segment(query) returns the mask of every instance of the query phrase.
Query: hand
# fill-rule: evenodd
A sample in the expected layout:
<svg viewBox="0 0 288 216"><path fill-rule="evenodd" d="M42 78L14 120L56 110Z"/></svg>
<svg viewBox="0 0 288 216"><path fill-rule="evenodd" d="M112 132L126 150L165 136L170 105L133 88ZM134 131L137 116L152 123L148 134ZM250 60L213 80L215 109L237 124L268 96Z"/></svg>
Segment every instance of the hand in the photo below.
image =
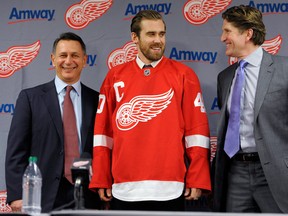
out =
<svg viewBox="0 0 288 216"><path fill-rule="evenodd" d="M184 196L186 200L197 200L201 197L202 193L202 190L197 188L186 188L185 191Z"/></svg>
<svg viewBox="0 0 288 216"><path fill-rule="evenodd" d="M98 193L100 198L102 201L107 201L105 202L110 201L111 201L112 197L112 190L108 188L109 189L104 188L106 189L98 189Z"/></svg>
<svg viewBox="0 0 288 216"><path fill-rule="evenodd" d="M21 212L22 208L22 200L15 200L14 202L13 200L9 206L11 207L13 213L14 212Z"/></svg>

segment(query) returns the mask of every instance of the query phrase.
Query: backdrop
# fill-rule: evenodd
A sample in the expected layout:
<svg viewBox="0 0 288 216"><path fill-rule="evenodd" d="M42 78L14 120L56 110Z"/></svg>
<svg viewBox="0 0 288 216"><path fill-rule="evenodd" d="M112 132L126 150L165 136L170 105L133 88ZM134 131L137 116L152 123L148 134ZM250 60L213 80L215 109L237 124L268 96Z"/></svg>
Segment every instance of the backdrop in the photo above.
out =
<svg viewBox="0 0 288 216"><path fill-rule="evenodd" d="M225 46L220 40L222 21L221 14L228 7L241 4L249 5L257 8L263 13L267 31L266 40L263 46L270 53L288 56L287 44L288 40L288 0L139 0L45 0L27 0L23 1L15 0L2 0L0 10L0 27L1 31L0 38L0 211L8 211L5 201L6 195L4 165L8 133L15 106L16 99L21 89L35 86L51 80L55 77L55 72L51 64L50 56L54 39L62 32L70 31L80 34L87 46L88 57L87 65L82 74L82 82L98 91L107 72L113 66L129 61L135 57L135 47L130 38L130 23L133 16L139 11L145 9L153 9L159 11L164 17L167 27L167 45L165 53L167 57L182 62L195 70L200 80L205 104L210 123L212 158L215 150L216 134L216 127L219 111L216 99L217 74L237 59L225 57Z"/></svg>

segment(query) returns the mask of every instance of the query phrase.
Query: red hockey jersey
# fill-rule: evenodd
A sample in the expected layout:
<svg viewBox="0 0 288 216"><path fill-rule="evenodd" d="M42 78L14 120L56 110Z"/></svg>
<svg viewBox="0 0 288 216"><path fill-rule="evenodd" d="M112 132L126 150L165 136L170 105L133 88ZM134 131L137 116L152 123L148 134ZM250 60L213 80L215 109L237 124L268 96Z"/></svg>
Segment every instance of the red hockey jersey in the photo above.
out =
<svg viewBox="0 0 288 216"><path fill-rule="evenodd" d="M182 63L164 57L155 68L140 69L135 60L112 68L107 75L100 90L99 105L95 121L93 159L93 174L90 184L90 189L101 188L112 188L113 196L123 201L168 200L178 198L183 192L184 187L211 190L209 167L209 130L208 121L204 105L199 81L193 70ZM190 162L188 168L185 163L185 153L188 157Z"/></svg>

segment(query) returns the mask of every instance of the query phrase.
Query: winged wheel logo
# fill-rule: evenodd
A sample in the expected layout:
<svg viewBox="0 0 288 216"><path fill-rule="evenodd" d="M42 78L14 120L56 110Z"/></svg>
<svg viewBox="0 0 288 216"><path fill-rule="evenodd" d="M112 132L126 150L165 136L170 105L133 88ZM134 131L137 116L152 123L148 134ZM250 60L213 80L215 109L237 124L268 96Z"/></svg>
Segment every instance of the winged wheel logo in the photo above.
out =
<svg viewBox="0 0 288 216"><path fill-rule="evenodd" d="M35 59L39 52L41 45L39 40L34 43L29 45L15 46L10 47L6 52L0 52L0 78L6 78L10 76L16 72L18 70L26 66L30 63Z"/></svg>
<svg viewBox="0 0 288 216"><path fill-rule="evenodd" d="M122 104L118 110L116 116L116 121L117 127L121 130L125 131L129 130L133 128L140 122L146 122L154 118L164 110L168 107L175 92L171 89L163 94L153 95L143 95L137 96L132 99L127 103Z"/></svg>

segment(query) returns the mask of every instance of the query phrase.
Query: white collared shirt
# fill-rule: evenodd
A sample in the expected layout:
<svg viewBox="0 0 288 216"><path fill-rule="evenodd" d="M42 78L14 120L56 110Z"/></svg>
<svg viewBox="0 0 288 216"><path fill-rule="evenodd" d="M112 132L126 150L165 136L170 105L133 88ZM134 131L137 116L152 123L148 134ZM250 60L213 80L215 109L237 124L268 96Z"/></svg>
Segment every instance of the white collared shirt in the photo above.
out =
<svg viewBox="0 0 288 216"><path fill-rule="evenodd" d="M136 62L141 69L144 67L145 63L143 62L142 61L137 54L136 61ZM157 61L152 62L151 65L154 69L160 61L161 61L163 57L161 57L161 59Z"/></svg>

